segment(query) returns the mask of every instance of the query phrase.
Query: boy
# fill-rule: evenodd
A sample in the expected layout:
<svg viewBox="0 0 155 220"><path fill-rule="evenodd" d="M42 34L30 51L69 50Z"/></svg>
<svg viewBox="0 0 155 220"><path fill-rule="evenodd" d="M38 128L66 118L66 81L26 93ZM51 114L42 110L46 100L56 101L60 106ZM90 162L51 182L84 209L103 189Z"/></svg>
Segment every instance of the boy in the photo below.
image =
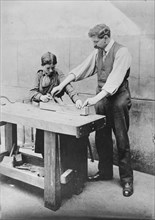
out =
<svg viewBox="0 0 155 220"><path fill-rule="evenodd" d="M51 99L51 95L50 94L52 90L55 86L57 86L62 82L64 78L64 74L60 70L56 68L57 60L56 56L50 52L47 52L41 57L41 61L42 69L39 69L36 76L34 88L30 90L30 99L32 103L32 101L39 102L47 102ZM56 100L62 100L62 98L61 98L64 94L65 91L68 94L71 99L73 103L75 103L77 108L81 108L82 104L82 103L77 94L74 90L71 84L68 84L63 91L56 96ZM44 134L43 130L37 129L36 128L35 148L35 152L37 153L41 153L44 158Z"/></svg>

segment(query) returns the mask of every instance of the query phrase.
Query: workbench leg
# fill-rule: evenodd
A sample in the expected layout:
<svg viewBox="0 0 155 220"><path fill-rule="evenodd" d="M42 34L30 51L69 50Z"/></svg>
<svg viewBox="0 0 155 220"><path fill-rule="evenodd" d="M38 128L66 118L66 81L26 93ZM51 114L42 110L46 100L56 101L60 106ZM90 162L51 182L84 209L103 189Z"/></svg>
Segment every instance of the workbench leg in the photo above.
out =
<svg viewBox="0 0 155 220"><path fill-rule="evenodd" d="M83 137L79 139L76 139L77 147L78 151L76 153L77 160L78 164L77 175L77 179L75 183L75 192L77 195L81 193L83 190L84 185L87 180L87 172L88 168L87 163L87 137Z"/></svg>
<svg viewBox="0 0 155 220"><path fill-rule="evenodd" d="M5 147L6 151L9 151L10 152L13 146L13 145L17 146L17 126L16 124L8 123L5 125Z"/></svg>
<svg viewBox="0 0 155 220"><path fill-rule="evenodd" d="M44 184L44 195L45 207L46 207L55 211L56 210L60 208L61 202L61 192L60 173L60 142L58 134L53 133L48 131L44 131L44 167L45 171Z"/></svg>

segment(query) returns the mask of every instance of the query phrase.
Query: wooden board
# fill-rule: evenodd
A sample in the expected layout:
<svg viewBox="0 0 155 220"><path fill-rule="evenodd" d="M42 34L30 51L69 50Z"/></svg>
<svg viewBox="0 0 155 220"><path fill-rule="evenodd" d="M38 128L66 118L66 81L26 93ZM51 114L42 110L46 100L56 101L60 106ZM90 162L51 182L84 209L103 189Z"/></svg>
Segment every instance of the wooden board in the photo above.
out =
<svg viewBox="0 0 155 220"><path fill-rule="evenodd" d="M1 153L0 154L0 173L6 176L8 176L12 178L20 181L25 182L34 186L36 186L40 188L44 189L44 178L38 176L37 173L38 172L32 172L28 170L17 169L16 167L10 166L10 164L4 163L3 164L3 159L4 157L9 155L9 151L5 151ZM33 156L28 154L22 153L23 164L24 163L29 163L33 166L34 165L39 168L38 169L43 167L44 166L44 162L43 159L36 156Z"/></svg>
<svg viewBox="0 0 155 220"><path fill-rule="evenodd" d="M72 179L74 175L74 171L71 169L67 169L61 176L61 184L66 184Z"/></svg>
<svg viewBox="0 0 155 220"><path fill-rule="evenodd" d="M14 168L14 167L7 166L6 164L0 163L0 173L6 176L8 176L12 178L29 184L40 188L44 189L44 178L40 177L39 177L35 174L29 171L26 171Z"/></svg>
<svg viewBox="0 0 155 220"><path fill-rule="evenodd" d="M51 101L50 101L46 103L42 102L40 102L40 109L48 110L51 111L55 111L55 112L67 114L86 116L90 114L90 110L89 112L90 107L86 107L79 109L75 107L77 106L73 105L70 105L58 104Z"/></svg>
<svg viewBox="0 0 155 220"><path fill-rule="evenodd" d="M105 116L101 115L89 115L86 117L80 116L78 115L62 114L55 112L42 110L36 106L35 106L28 104L18 103L14 103L16 104L5 104L7 105L1 107L1 121L8 122L15 124L19 124L44 130L62 134L66 134L75 136L79 138L80 137L84 135L86 135L105 126Z"/></svg>

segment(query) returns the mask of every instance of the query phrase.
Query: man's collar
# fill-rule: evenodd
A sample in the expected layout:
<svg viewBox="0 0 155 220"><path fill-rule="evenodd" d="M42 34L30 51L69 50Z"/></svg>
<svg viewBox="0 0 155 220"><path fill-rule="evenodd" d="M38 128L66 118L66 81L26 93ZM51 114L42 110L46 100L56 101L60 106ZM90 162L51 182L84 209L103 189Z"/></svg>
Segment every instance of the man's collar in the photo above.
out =
<svg viewBox="0 0 155 220"><path fill-rule="evenodd" d="M106 51L106 55L107 54L113 45L114 44L114 40L112 38L109 43L105 48L104 50Z"/></svg>

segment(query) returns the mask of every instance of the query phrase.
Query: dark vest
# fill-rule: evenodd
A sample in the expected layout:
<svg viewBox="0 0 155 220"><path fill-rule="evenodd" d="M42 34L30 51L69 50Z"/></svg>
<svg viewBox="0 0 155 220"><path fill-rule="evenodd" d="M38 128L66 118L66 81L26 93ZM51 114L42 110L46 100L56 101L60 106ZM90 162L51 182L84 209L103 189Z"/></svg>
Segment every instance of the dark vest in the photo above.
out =
<svg viewBox="0 0 155 220"><path fill-rule="evenodd" d="M112 70L115 58L115 56L118 50L123 47L123 46L119 44L116 42L114 42L114 43L106 57L103 63L101 68L99 68L98 63L98 56L97 59L96 65L97 67L98 72L97 70L98 89L100 90L106 82L107 79L109 75ZM126 73L125 76L123 83L129 76L130 72L130 68L129 68ZM99 70L100 69L102 70Z"/></svg>

